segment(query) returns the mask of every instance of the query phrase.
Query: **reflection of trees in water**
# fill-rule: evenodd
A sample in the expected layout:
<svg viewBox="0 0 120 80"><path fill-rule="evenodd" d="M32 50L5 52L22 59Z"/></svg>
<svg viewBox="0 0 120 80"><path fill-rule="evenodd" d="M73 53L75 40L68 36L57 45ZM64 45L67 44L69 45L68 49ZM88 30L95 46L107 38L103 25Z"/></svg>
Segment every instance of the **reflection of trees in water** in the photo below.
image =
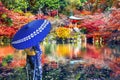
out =
<svg viewBox="0 0 120 80"><path fill-rule="evenodd" d="M109 44L110 49L111 47L112 53L115 57L120 57L120 45L119 44L117 45L113 44Z"/></svg>
<svg viewBox="0 0 120 80"><path fill-rule="evenodd" d="M113 75L118 75L116 76L120 75L120 47L118 43L118 45L114 44L110 44L108 45L111 50L111 53L113 54L111 54L113 57L109 64L109 67L113 70L115 74Z"/></svg>
<svg viewBox="0 0 120 80"><path fill-rule="evenodd" d="M112 35L110 37L108 42L114 44L115 43L116 44L120 44L120 31L116 30L114 31L113 31Z"/></svg>

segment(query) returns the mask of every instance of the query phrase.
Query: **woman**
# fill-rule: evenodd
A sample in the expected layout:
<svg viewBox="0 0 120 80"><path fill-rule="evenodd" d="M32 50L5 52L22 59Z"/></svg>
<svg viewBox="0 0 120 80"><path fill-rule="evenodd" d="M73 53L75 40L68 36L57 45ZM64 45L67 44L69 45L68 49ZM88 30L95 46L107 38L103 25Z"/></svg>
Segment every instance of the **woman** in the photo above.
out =
<svg viewBox="0 0 120 80"><path fill-rule="evenodd" d="M27 54L27 64L28 70L27 68L28 72L27 70L28 74L29 79L27 80L42 80L42 63L40 62L41 60L41 56L42 52L39 45L40 44L36 45L30 48L25 50Z"/></svg>

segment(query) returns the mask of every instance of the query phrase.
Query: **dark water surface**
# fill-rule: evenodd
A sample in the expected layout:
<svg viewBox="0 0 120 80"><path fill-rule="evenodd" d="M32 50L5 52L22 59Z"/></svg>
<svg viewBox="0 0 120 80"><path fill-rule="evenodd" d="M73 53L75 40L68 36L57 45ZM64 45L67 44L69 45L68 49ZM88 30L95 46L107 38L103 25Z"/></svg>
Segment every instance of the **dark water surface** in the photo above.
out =
<svg viewBox="0 0 120 80"><path fill-rule="evenodd" d="M68 44L42 43L41 46L43 53L42 57L43 69L43 80L119 80L120 70L120 46L118 45L100 46L94 46L89 44L81 43L72 44ZM5 46L1 46L0 49L0 80L25 80L27 79L25 71L26 59L26 55L25 51L21 50L17 50L15 49L9 45Z"/></svg>

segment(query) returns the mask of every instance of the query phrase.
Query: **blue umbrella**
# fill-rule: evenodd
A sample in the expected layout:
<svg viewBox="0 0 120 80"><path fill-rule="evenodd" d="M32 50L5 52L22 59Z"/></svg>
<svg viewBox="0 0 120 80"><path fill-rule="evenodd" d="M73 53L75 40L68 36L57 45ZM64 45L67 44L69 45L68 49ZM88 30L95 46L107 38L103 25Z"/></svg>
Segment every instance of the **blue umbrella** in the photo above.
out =
<svg viewBox="0 0 120 80"><path fill-rule="evenodd" d="M42 41L50 31L51 29L51 25L49 21L41 19L42 20L35 20L23 26L14 36L12 40L12 46L17 49L25 49L33 46L37 44L37 43Z"/></svg>
<svg viewBox="0 0 120 80"><path fill-rule="evenodd" d="M42 19L38 20L35 20L31 22L29 22L29 23L25 25L19 30L18 31L14 36L11 43L14 48L19 49L24 49L32 47L36 53L36 55L32 57L31 58L33 64L34 64L33 79L31 80L42 80L42 73L41 58L41 53L42 53L40 48L39 43L43 41L43 40L49 33L51 29L51 25L49 21L47 20Z"/></svg>

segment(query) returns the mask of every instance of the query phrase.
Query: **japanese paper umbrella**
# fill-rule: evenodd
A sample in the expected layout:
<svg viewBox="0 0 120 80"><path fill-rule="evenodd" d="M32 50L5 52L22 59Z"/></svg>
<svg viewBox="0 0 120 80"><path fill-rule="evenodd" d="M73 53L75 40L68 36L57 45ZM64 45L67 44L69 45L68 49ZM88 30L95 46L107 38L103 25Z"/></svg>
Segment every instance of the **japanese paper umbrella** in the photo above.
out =
<svg viewBox="0 0 120 80"><path fill-rule="evenodd" d="M35 20L31 22L29 22L29 23L25 25L19 30L18 31L14 36L12 40L12 43L11 43L14 48L19 49L25 49L36 45L40 42L44 40L43 39L47 36L47 33L48 35L51 29L51 25L49 21L48 20L40 19L39 20Z"/></svg>

